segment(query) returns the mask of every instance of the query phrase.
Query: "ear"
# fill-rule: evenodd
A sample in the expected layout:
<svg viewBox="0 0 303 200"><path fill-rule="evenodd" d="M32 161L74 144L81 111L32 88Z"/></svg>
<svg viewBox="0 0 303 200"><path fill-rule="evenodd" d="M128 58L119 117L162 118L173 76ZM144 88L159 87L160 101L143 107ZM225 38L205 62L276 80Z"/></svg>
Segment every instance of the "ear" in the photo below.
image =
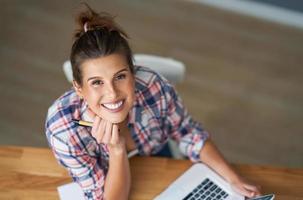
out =
<svg viewBox="0 0 303 200"><path fill-rule="evenodd" d="M72 84L73 82L73 86L77 94L80 98L83 98L83 94L81 86L74 80L73 80Z"/></svg>

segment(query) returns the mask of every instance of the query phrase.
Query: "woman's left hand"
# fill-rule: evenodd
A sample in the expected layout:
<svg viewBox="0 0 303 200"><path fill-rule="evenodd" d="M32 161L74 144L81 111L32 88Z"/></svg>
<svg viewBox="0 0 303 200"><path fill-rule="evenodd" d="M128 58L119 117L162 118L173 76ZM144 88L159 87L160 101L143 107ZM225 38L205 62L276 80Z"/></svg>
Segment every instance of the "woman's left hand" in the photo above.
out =
<svg viewBox="0 0 303 200"><path fill-rule="evenodd" d="M230 183L233 189L237 192L244 196L251 198L254 197L259 196L261 195L261 191L260 186L255 185L240 177L236 179L238 180L233 181Z"/></svg>

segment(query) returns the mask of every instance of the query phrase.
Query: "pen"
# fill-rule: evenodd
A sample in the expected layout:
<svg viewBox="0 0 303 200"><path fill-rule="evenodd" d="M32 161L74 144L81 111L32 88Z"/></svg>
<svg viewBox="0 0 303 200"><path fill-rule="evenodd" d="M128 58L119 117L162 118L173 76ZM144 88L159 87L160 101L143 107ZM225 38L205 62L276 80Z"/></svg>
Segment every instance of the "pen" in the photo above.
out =
<svg viewBox="0 0 303 200"><path fill-rule="evenodd" d="M91 122L80 120L73 119L73 122L81 126L83 126L92 127L93 125L93 123Z"/></svg>

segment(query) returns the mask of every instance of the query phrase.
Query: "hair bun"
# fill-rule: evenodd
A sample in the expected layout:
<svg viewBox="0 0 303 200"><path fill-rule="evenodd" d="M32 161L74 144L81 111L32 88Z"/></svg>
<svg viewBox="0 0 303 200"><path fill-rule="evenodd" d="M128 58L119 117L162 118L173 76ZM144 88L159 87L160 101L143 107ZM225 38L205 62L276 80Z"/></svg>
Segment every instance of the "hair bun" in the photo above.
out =
<svg viewBox="0 0 303 200"><path fill-rule="evenodd" d="M114 19L115 17L105 12L98 13L96 12L85 3L82 3L85 5L86 9L80 12L79 13L76 18L76 23L78 24L78 28L75 33L75 39L77 39L82 36L85 32L92 30L101 29L107 30L109 32L115 31L119 33L122 37L128 38L127 34L120 28L118 24L115 23Z"/></svg>

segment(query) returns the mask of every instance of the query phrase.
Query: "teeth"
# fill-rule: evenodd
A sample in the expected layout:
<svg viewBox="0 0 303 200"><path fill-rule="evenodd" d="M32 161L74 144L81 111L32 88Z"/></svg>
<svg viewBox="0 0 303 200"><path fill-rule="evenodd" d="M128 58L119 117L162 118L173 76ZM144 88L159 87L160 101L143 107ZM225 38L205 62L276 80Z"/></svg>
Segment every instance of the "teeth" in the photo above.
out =
<svg viewBox="0 0 303 200"><path fill-rule="evenodd" d="M118 103L112 104L103 104L106 108L111 109L116 109L120 107L122 105L123 101L119 101Z"/></svg>

